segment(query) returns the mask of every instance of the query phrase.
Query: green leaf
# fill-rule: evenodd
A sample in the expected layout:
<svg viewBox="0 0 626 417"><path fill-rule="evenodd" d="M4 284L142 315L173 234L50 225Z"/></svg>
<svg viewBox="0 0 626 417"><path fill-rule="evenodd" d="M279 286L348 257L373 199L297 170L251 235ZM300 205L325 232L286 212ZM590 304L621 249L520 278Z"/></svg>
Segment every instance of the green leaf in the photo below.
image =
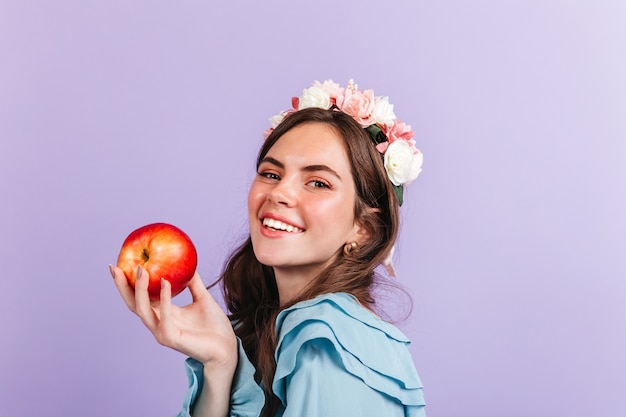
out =
<svg viewBox="0 0 626 417"><path fill-rule="evenodd" d="M400 185L399 186L393 185L393 189L396 196L398 200L400 207L403 203L403 187L404 186Z"/></svg>
<svg viewBox="0 0 626 417"><path fill-rule="evenodd" d="M376 145L387 141L387 137L384 134L382 130L378 125L374 124L375 125L368 126L366 129L370 135Z"/></svg>

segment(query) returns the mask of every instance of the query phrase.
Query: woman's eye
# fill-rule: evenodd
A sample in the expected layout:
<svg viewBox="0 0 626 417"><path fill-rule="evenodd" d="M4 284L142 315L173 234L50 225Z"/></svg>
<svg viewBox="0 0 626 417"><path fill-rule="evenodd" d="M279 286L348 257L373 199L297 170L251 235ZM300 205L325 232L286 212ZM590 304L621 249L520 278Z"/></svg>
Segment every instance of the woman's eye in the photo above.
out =
<svg viewBox="0 0 626 417"><path fill-rule="evenodd" d="M310 185L315 188L330 188L330 185L323 181L319 180L313 180L309 182L309 186Z"/></svg>
<svg viewBox="0 0 626 417"><path fill-rule="evenodd" d="M258 175L269 179L275 180L279 180L280 178L277 174L270 172L259 172Z"/></svg>

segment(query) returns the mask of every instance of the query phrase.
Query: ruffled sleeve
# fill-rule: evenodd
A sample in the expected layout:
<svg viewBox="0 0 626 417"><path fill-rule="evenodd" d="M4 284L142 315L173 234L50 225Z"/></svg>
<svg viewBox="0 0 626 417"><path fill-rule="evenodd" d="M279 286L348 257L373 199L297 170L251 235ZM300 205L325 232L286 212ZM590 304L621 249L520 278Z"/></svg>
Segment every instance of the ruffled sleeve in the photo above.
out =
<svg viewBox="0 0 626 417"><path fill-rule="evenodd" d="M422 386L408 349L409 340L395 327L377 318L358 304L352 296L345 294L328 294L299 304L282 312L277 319L279 338L276 354L277 369L272 389L282 402L285 417L306 415L311 417L340 415L363 416L403 416L420 417L425 416Z"/></svg>
<svg viewBox="0 0 626 417"><path fill-rule="evenodd" d="M263 392L260 386L255 382L254 377L255 370L248 358L242 346L241 342L238 337L238 347L239 357L237 367L232 384L230 403L230 416L235 417L257 417L260 413L265 401ZM192 358L188 358L185 363L187 375L189 380L189 388L183 400L183 406L177 417L190 417L191 410L202 388L204 379L203 374L203 364Z"/></svg>

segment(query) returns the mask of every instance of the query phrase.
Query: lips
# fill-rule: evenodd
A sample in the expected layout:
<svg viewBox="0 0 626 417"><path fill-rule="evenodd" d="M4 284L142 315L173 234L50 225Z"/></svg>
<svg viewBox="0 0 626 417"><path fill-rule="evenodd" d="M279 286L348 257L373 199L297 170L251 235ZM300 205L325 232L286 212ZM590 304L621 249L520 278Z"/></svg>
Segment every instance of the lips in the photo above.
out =
<svg viewBox="0 0 626 417"><path fill-rule="evenodd" d="M260 216L260 220L262 225L262 229L271 232L297 233L301 233L305 231L305 228L300 225L296 225L287 219L274 213L270 212L265 212Z"/></svg>
<svg viewBox="0 0 626 417"><path fill-rule="evenodd" d="M285 231L291 233L298 233L304 231L298 227L288 223L276 219L265 217L262 221L263 226L267 228L279 231Z"/></svg>

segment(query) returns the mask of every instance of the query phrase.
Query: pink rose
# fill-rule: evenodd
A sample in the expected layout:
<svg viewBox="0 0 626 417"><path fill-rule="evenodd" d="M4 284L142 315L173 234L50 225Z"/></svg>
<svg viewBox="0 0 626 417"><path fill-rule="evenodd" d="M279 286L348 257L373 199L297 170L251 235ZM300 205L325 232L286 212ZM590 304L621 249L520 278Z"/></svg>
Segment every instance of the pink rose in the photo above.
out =
<svg viewBox="0 0 626 417"><path fill-rule="evenodd" d="M337 100L337 107L343 112L351 116L364 128L370 126L376 122L374 113L375 101L373 90L360 91L346 88L343 93L338 95Z"/></svg>
<svg viewBox="0 0 626 417"><path fill-rule="evenodd" d="M384 129L385 136L387 137L388 141L377 144L376 147L379 152L383 154L387 151L388 146L396 141L404 141L408 143L414 151L414 153L417 153L417 149L415 146L416 142L412 139L415 133L411 130L411 126L404 123L398 120L395 120L392 126L388 128Z"/></svg>
<svg viewBox="0 0 626 417"><path fill-rule="evenodd" d="M412 139L415 133L411 130L411 126L404 123L396 119L393 124L385 133L387 137L389 142L392 143L397 140L404 140L408 142L412 145L415 145L415 141Z"/></svg>

